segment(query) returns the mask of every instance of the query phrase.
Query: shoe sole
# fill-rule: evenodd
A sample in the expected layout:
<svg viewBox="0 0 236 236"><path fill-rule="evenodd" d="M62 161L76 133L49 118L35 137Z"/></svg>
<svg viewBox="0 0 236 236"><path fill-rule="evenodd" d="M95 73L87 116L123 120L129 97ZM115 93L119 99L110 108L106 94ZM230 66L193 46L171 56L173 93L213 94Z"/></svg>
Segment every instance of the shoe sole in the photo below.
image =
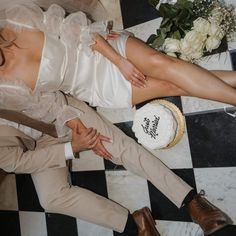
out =
<svg viewBox="0 0 236 236"><path fill-rule="evenodd" d="M230 225L226 223L224 224L217 226L219 227L214 228L214 230L204 232L205 235L210 235L215 232L221 229L222 229L228 225Z"/></svg>
<svg viewBox="0 0 236 236"><path fill-rule="evenodd" d="M227 219L225 223L220 225L212 230L210 231L203 232L205 233L205 235L209 235L221 229L222 229L228 225L233 224L233 223L232 219L225 214L225 218Z"/></svg>

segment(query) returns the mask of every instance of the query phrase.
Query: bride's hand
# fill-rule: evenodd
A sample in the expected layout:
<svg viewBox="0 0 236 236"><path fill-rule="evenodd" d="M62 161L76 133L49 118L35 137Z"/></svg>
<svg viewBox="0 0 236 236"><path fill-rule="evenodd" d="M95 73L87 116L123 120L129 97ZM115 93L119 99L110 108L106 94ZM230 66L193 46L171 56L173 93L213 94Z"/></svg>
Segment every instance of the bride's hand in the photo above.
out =
<svg viewBox="0 0 236 236"><path fill-rule="evenodd" d="M119 33L112 31L111 31L107 34L106 39L107 40L113 40L117 39L120 35Z"/></svg>
<svg viewBox="0 0 236 236"><path fill-rule="evenodd" d="M124 57L120 57L118 64L117 62L117 67L118 67L120 71L126 79L126 80L130 81L131 84L137 87L142 88L146 87L146 78L132 63L125 58Z"/></svg>

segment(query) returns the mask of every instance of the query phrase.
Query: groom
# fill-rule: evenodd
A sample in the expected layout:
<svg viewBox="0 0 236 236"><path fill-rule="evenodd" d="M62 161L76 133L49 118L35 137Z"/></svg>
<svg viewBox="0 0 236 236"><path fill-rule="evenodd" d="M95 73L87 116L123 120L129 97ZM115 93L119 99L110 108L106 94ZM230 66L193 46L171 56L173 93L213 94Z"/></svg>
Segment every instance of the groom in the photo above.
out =
<svg viewBox="0 0 236 236"><path fill-rule="evenodd" d="M194 222L200 225L203 230L205 235L211 234L226 226L230 223L230 219L220 210L210 203L170 170L158 159L126 135L112 124L100 116L92 109L83 102L82 102L58 92L49 94L57 107L57 99L63 97L65 103L83 112L81 116L67 122L72 126L78 122L85 127L79 132L73 132L72 137L54 138L44 133L41 137L34 137L33 132L26 134L18 129L17 121L8 121L5 119L0 119L0 167L8 172L25 173L31 173L32 178L42 207L48 212L54 212L68 215L100 225L107 227L119 232L123 232L124 235L155 236L159 234L155 227L155 223L148 208L144 208L136 211L132 214L124 207L114 202L85 189L80 187L70 185L67 181L68 170L66 166L66 160L73 158L73 153L88 149L92 149L100 155L118 165L122 165L128 170L148 180L179 208L185 207ZM96 130L101 134L110 138L113 142L97 142L97 134ZM24 124L31 127L32 122L26 123L30 120L26 117Z"/></svg>

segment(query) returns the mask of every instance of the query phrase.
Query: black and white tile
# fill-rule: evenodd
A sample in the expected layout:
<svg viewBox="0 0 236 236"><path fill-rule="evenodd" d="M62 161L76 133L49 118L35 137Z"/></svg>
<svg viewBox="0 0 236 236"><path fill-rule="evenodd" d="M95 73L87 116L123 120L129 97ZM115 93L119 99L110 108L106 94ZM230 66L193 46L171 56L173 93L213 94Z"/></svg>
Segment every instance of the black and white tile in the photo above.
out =
<svg viewBox="0 0 236 236"><path fill-rule="evenodd" d="M236 119L226 114L224 109L235 111L230 105L201 99L185 97L167 98L179 106L185 115L186 125L186 132L180 143L171 149L164 150L150 151L157 156L179 176L198 190L204 189L209 200L222 209L236 222ZM123 167L115 165L96 157L92 152L88 151L82 154L79 160L73 161L72 167L71 180L73 184L87 188L103 196L108 197L127 207L132 211L143 206L149 206L152 210L158 229L162 236L203 236L202 230L195 224L191 220L184 210L179 211L170 201L149 182L127 171ZM6 236L103 236L122 235L105 228L67 216L45 212L40 205L30 175L9 174L0 186L0 235ZM144 41L157 29L161 21L156 11L147 4L148 0L100 0L110 10L109 14L114 17L116 27L121 29L122 25ZM205 58L201 62L201 66L210 69L217 69L236 70L236 42L230 42L229 47L230 51ZM128 135L134 138L131 128L135 109L111 110L99 108L98 112L104 115ZM236 234L235 225L222 235L232 236ZM228 0L227 2L236 3L232 0Z"/></svg>

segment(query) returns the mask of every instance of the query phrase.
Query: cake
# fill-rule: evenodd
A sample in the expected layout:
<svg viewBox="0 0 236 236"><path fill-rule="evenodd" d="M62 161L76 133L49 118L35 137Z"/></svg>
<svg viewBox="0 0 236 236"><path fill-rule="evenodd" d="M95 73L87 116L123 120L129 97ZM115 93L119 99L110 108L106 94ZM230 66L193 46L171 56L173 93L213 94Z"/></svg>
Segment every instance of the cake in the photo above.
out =
<svg viewBox="0 0 236 236"><path fill-rule="evenodd" d="M184 132L184 118L177 106L170 102L165 100L155 100L145 105L136 111L134 117L132 129L139 143L146 147L151 149L155 149L168 148L174 146L181 139Z"/></svg>

